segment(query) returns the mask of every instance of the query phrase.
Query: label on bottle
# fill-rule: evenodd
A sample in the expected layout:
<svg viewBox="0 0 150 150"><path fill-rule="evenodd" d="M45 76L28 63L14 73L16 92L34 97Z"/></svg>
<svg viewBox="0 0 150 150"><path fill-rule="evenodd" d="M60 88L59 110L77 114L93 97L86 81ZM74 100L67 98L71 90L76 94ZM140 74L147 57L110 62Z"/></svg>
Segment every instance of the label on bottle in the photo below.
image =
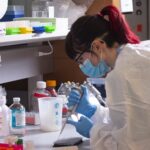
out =
<svg viewBox="0 0 150 150"><path fill-rule="evenodd" d="M21 128L25 127L25 110L17 110L13 109L12 112L12 127L15 128Z"/></svg>
<svg viewBox="0 0 150 150"><path fill-rule="evenodd" d="M0 114L0 132L2 130L3 122L3 117L1 113Z"/></svg>

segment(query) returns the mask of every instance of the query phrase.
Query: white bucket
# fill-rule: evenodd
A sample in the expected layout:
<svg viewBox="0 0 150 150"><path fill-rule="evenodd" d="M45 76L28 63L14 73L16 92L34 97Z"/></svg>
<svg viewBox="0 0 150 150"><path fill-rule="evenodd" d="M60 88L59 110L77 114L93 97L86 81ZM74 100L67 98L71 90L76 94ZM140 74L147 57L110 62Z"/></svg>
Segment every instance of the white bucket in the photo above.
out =
<svg viewBox="0 0 150 150"><path fill-rule="evenodd" d="M61 97L42 97L44 98L39 98L38 100L39 104L39 108L40 122L41 130L46 131L57 131L61 129L62 125L62 111L63 101Z"/></svg>

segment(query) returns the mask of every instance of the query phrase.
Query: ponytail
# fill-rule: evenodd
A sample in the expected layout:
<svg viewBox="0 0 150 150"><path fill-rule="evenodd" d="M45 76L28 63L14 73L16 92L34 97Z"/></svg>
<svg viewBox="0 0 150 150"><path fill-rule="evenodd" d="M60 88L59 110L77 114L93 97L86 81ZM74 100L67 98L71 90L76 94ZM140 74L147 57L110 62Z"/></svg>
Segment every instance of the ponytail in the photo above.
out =
<svg viewBox="0 0 150 150"><path fill-rule="evenodd" d="M121 12L115 7L111 5L110 5L108 6L107 6L101 10L101 12L97 15L102 16L108 16L110 26L110 30L112 33L116 38L118 42L123 44L127 43L136 44L140 42L140 41L137 35L134 35L136 34L132 32L127 22Z"/></svg>

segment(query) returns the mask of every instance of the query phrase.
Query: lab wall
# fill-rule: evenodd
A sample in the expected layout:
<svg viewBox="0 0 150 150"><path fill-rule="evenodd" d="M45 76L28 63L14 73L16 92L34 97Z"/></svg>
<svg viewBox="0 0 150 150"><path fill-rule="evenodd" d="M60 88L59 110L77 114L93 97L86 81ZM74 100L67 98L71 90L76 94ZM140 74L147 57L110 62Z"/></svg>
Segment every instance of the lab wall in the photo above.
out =
<svg viewBox="0 0 150 150"><path fill-rule="evenodd" d="M58 40L60 41L56 41L52 42L53 48L54 48L53 59L54 60L53 73L47 74L44 75L44 80L51 79L56 79L58 85L62 82L73 81L82 83L86 78L80 70L78 65L73 61L69 58L68 57L65 52L65 44L64 40Z"/></svg>

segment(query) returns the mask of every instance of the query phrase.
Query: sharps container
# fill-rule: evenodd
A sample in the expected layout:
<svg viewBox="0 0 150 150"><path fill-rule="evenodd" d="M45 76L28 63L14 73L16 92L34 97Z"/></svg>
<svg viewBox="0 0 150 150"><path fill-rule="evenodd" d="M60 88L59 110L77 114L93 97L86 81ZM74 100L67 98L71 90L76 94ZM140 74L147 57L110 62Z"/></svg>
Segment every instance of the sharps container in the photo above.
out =
<svg viewBox="0 0 150 150"><path fill-rule="evenodd" d="M46 131L57 131L61 129L62 125L62 113L63 99L60 97L43 97L38 99L39 107L40 122L41 130Z"/></svg>

